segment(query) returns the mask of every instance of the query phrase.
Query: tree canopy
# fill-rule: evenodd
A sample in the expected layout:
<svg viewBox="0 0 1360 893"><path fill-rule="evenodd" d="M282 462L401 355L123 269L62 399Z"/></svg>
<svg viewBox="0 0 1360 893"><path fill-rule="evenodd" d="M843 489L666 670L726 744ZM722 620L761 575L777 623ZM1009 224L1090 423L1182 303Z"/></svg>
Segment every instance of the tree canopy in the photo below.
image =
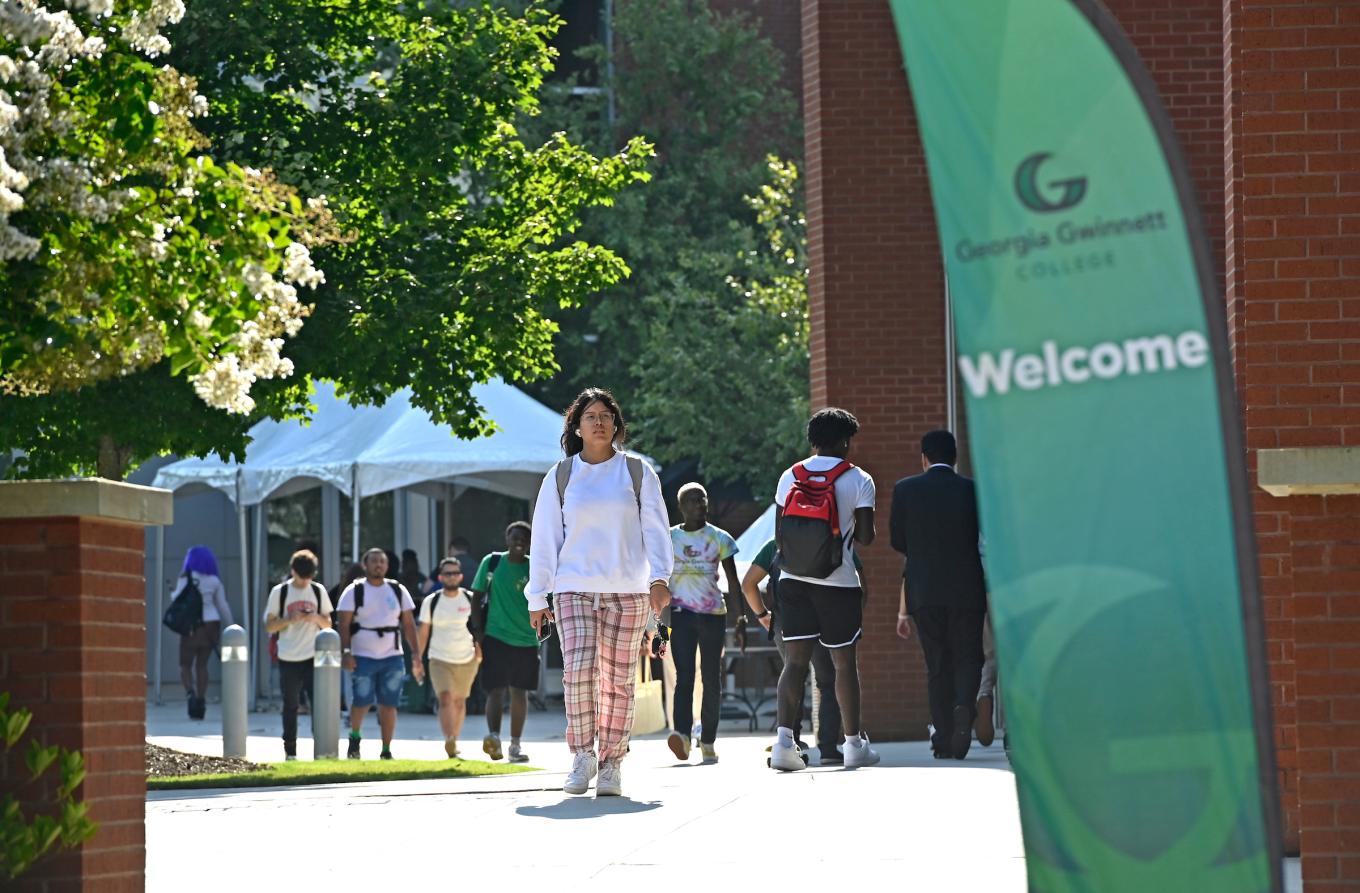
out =
<svg viewBox="0 0 1360 893"><path fill-rule="evenodd" d="M309 378L332 378L354 401L379 402L396 389L411 387L414 402L465 436L485 427L470 388L494 375L518 382L554 372L552 315L627 276L624 260L602 244L573 237L587 208L609 205L622 187L646 179L651 146L637 138L615 151L595 154L557 133L526 141L515 125L537 111L536 94L553 61L547 42L559 21L536 5L522 11L453 3L394 4L386 0L299 4L285 0L193 0L182 22L170 32L169 61L208 97L208 113L196 122L220 163L268 173L270 180L324 207L331 230L311 251L324 275L305 326L281 348L298 375L253 383L251 412L235 415L204 407L170 361L74 391L0 400L0 448L21 448L29 454L17 473L35 475L90 468L98 460L105 475L157 453L242 455L248 427L260 417L304 413Z"/></svg>
<svg viewBox="0 0 1360 893"><path fill-rule="evenodd" d="M617 248L633 269L632 277L608 289L586 309L559 313L561 375L532 387L544 402L561 406L583 385L609 386L625 402L638 447L664 462L698 456L702 472L712 480L746 484L763 493L773 475L806 447L801 434L807 411L806 258L796 159L801 156L797 106L782 82L783 60L749 15L716 13L705 0L621 0L614 8L612 77L601 45L588 50L605 90L595 95L567 88L549 92L542 117L525 126L567 130L577 139L603 148L640 133L657 146L652 179L645 187L625 190L608 214L587 215L587 233Z"/></svg>

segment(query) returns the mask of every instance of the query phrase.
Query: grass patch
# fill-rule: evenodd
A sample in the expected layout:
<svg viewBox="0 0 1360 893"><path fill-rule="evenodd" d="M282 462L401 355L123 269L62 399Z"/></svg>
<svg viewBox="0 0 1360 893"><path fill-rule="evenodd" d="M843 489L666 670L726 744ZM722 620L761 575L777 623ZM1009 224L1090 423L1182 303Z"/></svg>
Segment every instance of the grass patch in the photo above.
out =
<svg viewBox="0 0 1360 893"><path fill-rule="evenodd" d="M472 760L328 760L315 761L299 760L267 764L261 771L206 774L147 778L147 790L234 788L307 785L398 780L458 778L514 774L537 770L530 766Z"/></svg>

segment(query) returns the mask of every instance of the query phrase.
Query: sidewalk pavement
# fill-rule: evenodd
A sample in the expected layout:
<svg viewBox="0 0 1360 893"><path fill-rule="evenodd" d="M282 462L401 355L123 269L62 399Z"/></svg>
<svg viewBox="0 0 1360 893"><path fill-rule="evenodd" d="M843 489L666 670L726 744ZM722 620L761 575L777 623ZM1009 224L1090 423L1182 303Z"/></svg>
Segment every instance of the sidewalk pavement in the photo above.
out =
<svg viewBox="0 0 1360 893"><path fill-rule="evenodd" d="M719 733L717 765L678 764L660 734L636 738L623 767L624 798L571 797L559 790L570 764L561 712L530 712L523 744L538 772L473 779L424 780L274 789L151 792L147 797L147 891L285 890L321 887L376 890L410 885L515 884L593 891L671 889L681 885L720 890L777 884L806 890L851 885L859 889L945 888L973 893L1025 893L1025 864L1014 782L1001 746L974 747L963 763L934 761L925 742L874 744L884 758L878 767L854 770L816 766L790 775L766 768L764 748L773 736ZM181 750L221 755L220 714L212 704L206 722L189 722L180 703L148 708L148 741ZM434 716L400 714L393 750L398 757L442 759L442 740ZM250 715L248 757L257 760L281 760L280 716L276 713ZM484 718L469 716L462 738L465 753L479 755ZM365 758L377 757L376 721L365 723ZM299 757L311 757L309 722L300 721Z"/></svg>

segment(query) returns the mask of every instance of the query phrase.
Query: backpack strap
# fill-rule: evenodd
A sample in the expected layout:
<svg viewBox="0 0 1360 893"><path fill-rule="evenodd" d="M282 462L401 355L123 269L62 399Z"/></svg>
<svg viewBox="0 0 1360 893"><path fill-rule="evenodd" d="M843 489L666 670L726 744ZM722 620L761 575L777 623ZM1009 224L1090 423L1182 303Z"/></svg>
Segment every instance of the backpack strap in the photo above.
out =
<svg viewBox="0 0 1360 893"><path fill-rule="evenodd" d="M565 502L565 493L572 471L573 457L567 457L556 463L555 470L556 486L560 505L564 510Z"/></svg>
<svg viewBox="0 0 1360 893"><path fill-rule="evenodd" d="M323 596L325 593L325 588L314 579L311 584L316 602L316 610L318 614L322 613Z"/></svg>
<svg viewBox="0 0 1360 893"><path fill-rule="evenodd" d="M643 477L643 464L641 459L631 455L625 454L625 460L632 485L636 501L640 512L641 508L641 493Z"/></svg>
<svg viewBox="0 0 1360 893"><path fill-rule="evenodd" d="M284 617L285 604L286 598L286 587L290 584L287 582L278 584L276 589L279 594L279 608L276 616L281 619Z"/></svg>
<svg viewBox="0 0 1360 893"><path fill-rule="evenodd" d="M494 575L502 557L502 553L494 552L489 557L487 568L487 577L486 588L481 600L483 610L487 609L489 605Z"/></svg>

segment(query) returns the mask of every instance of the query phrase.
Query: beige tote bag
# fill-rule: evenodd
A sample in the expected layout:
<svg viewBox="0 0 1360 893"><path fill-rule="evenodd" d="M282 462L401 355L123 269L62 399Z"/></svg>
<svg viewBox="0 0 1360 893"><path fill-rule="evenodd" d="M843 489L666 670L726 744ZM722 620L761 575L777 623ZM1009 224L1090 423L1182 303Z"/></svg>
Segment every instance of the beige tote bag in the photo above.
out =
<svg viewBox="0 0 1360 893"><path fill-rule="evenodd" d="M667 725L665 713L661 680L651 678L650 659L644 658L639 661L634 697L634 714L631 735L645 735L663 730Z"/></svg>

